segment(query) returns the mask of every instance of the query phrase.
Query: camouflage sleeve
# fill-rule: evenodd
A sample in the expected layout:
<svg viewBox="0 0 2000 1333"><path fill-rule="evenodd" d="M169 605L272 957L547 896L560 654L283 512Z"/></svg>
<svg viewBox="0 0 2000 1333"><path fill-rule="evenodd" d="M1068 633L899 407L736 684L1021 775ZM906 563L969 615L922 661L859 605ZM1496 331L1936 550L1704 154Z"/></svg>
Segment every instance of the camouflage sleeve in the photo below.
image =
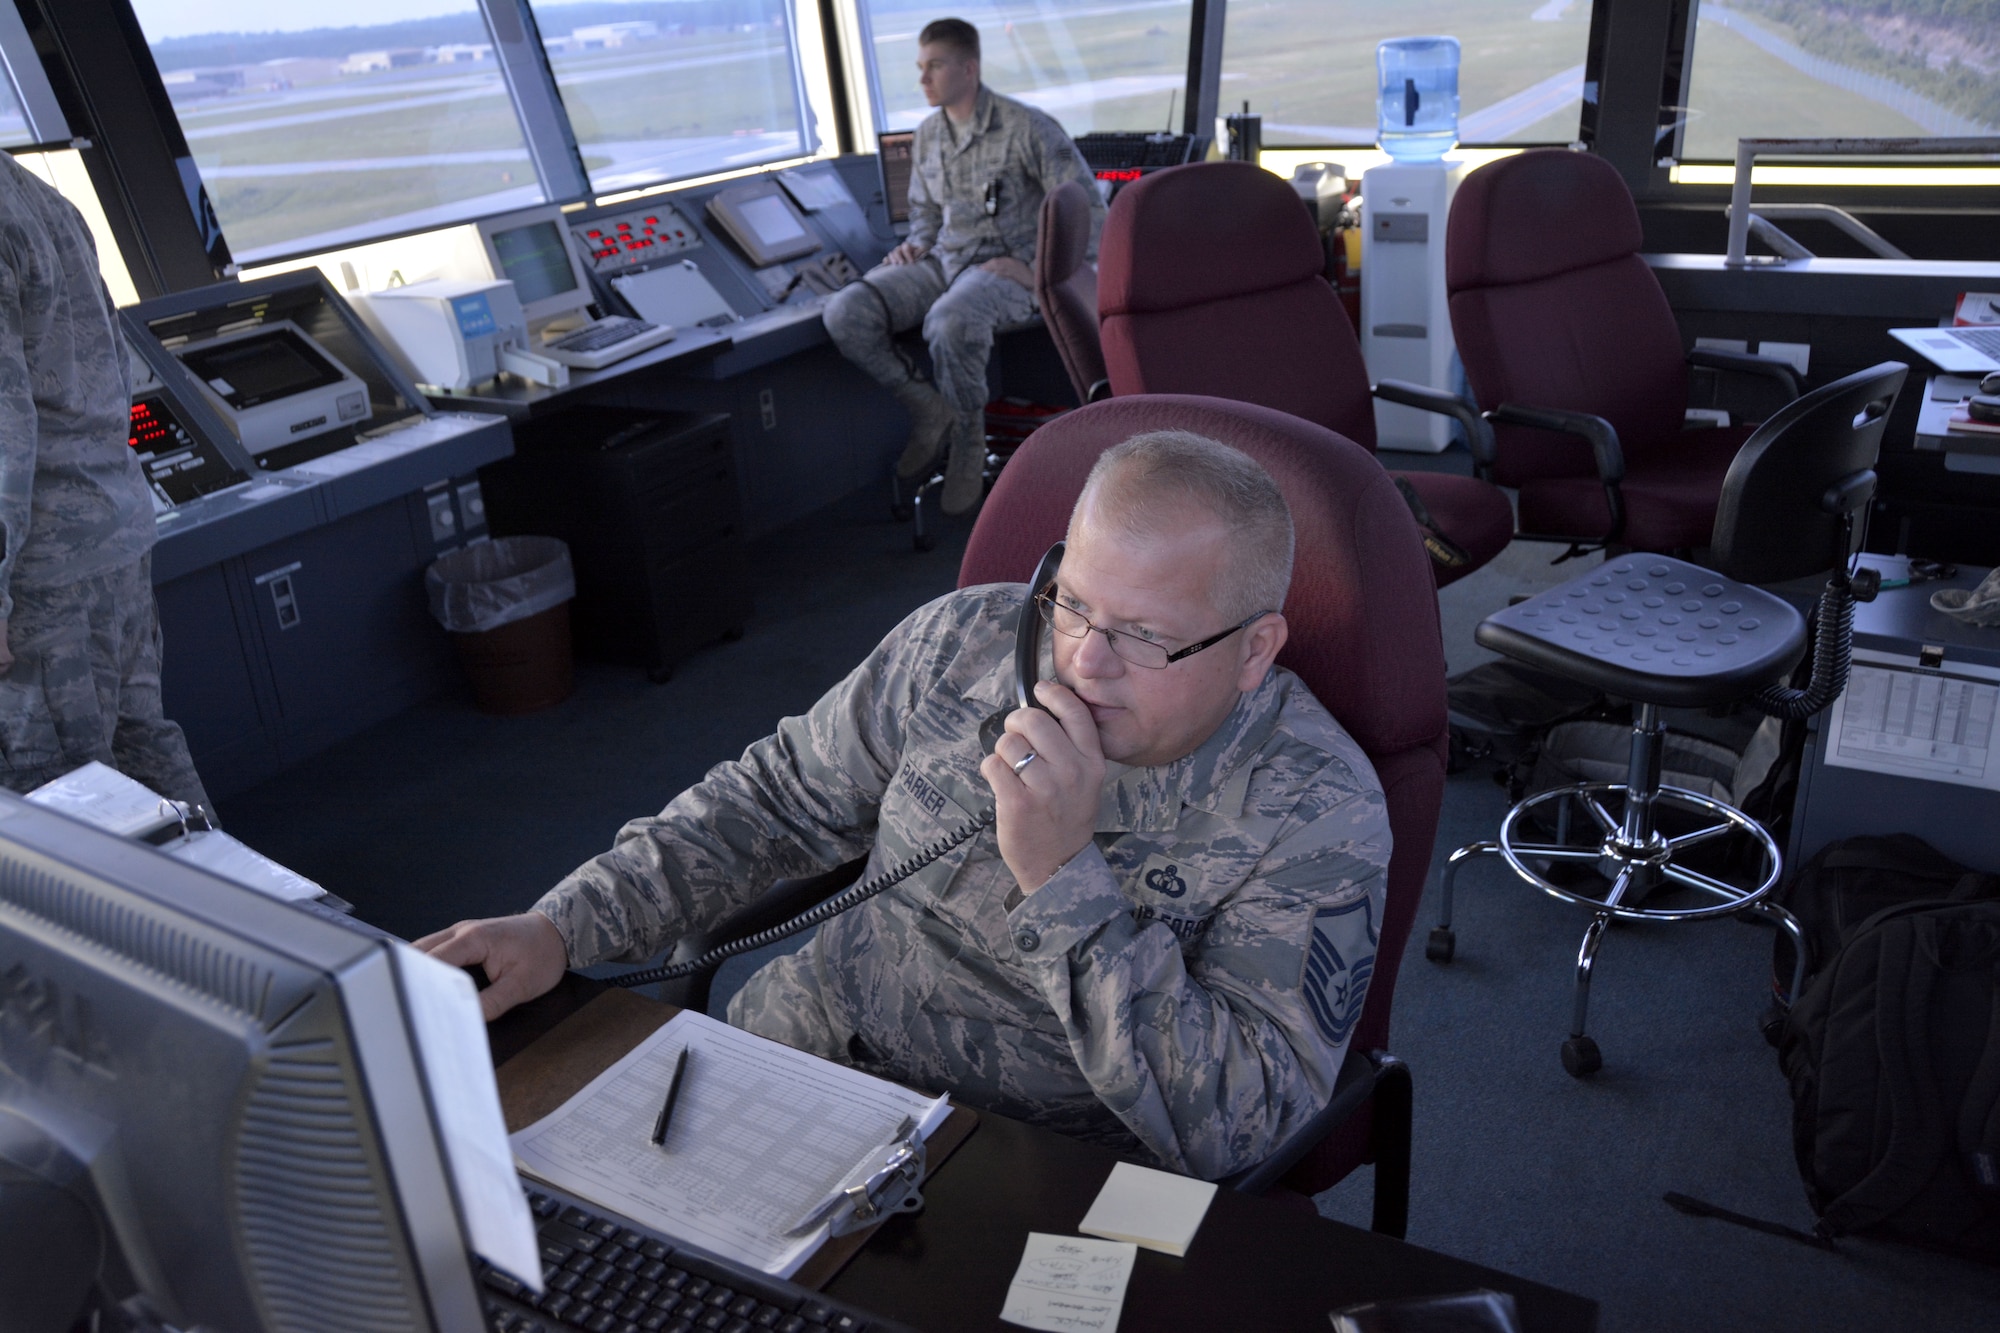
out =
<svg viewBox="0 0 2000 1333"><path fill-rule="evenodd" d="M927 136L921 126L912 142L912 163L908 190L909 230L906 241L925 253L935 246L942 226L943 210L942 201L933 196L924 168L927 154L933 151L935 135Z"/></svg>
<svg viewBox="0 0 2000 1333"><path fill-rule="evenodd" d="M1086 258L1091 264L1096 262L1100 237L1107 210L1094 175L1073 140L1052 117L1038 117L1035 123L1034 143L1038 185L1045 196L1067 181L1076 181L1086 190L1091 208L1091 226Z"/></svg>
<svg viewBox="0 0 2000 1333"><path fill-rule="evenodd" d="M1096 847L1088 848L1009 915L1017 945L1067 1035L1076 1060L1099 1097L1166 1166L1192 1176L1216 1179L1264 1160L1329 1100L1373 968L1390 846L1387 816L1379 789L1358 790L1351 771L1337 763L1317 789L1340 799L1307 801L1189 951L1161 921L1141 922Z"/></svg>
<svg viewBox="0 0 2000 1333"><path fill-rule="evenodd" d="M0 242L0 542L4 542L4 553L0 553L0 621L13 616L11 589L14 569L29 528L39 436L39 419L32 378L26 354L20 280L14 247Z"/></svg>
<svg viewBox="0 0 2000 1333"><path fill-rule="evenodd" d="M784 718L773 735L751 745L740 759L720 764L657 815L635 819L619 830L612 849L579 867L534 905L563 935L572 967L607 960L642 963L691 929L705 929L782 878L821 872L870 852L881 797L900 760L905 722L924 692L934 684L957 639L947 630L944 598L913 613L804 716Z"/></svg>

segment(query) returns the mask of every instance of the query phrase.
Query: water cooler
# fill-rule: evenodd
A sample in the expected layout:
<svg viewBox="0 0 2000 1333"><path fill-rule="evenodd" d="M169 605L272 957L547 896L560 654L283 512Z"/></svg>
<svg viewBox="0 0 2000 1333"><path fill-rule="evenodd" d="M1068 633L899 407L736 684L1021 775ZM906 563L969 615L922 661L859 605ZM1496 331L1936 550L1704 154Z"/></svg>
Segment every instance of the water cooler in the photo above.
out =
<svg viewBox="0 0 2000 1333"><path fill-rule="evenodd" d="M1378 49L1380 144L1393 160L1362 175L1363 247L1361 274L1361 346L1371 379L1399 379L1446 390L1453 388L1455 350L1450 328L1445 283L1445 233L1450 203L1466 167L1443 156L1457 143L1459 43L1451 37L1419 37L1383 42ZM1375 408L1380 448L1439 453L1451 443L1453 424L1449 418L1378 400Z"/></svg>

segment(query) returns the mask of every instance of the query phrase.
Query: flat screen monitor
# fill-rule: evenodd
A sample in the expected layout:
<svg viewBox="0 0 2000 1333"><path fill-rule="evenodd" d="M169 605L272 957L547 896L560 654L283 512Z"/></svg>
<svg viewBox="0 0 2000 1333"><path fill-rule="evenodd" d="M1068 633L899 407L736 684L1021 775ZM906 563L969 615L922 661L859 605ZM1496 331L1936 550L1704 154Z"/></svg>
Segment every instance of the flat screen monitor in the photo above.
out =
<svg viewBox="0 0 2000 1333"><path fill-rule="evenodd" d="M816 252L821 247L794 203L774 179L765 179L725 189L708 201L708 211L757 269Z"/></svg>
<svg viewBox="0 0 2000 1333"><path fill-rule="evenodd" d="M239 412L342 382L345 377L340 368L316 348L296 328L287 324L269 327L252 336L190 347L178 353L184 364L224 402Z"/></svg>
<svg viewBox="0 0 2000 1333"><path fill-rule="evenodd" d="M447 1129L453 1114L424 1065L426 1009L413 968L436 966L391 944L217 877L153 849L0 792L0 1227L10 1250L0 1268L0 1325L67 1329L83 1301L144 1299L173 1328L414 1332L484 1328L465 1203L455 1185Z"/></svg>
<svg viewBox="0 0 2000 1333"><path fill-rule="evenodd" d="M890 221L898 225L907 224L910 216L909 187L912 172L914 131L891 131L878 135L878 159L881 172L884 198Z"/></svg>
<svg viewBox="0 0 2000 1333"><path fill-rule="evenodd" d="M571 249L568 231L559 209L543 208L479 222L478 232L490 266L490 276L513 282L525 316L532 326L587 307L593 298L587 275Z"/></svg>

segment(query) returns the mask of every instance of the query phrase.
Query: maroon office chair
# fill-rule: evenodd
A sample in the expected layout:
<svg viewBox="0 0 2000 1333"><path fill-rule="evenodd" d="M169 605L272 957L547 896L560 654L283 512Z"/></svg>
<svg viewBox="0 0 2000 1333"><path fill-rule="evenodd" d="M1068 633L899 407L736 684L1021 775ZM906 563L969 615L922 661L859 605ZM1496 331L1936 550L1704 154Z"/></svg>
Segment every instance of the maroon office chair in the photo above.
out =
<svg viewBox="0 0 2000 1333"><path fill-rule="evenodd" d="M1109 395L1109 383L1099 338L1097 319L1098 285L1095 265L1089 260L1091 224L1090 196L1084 185L1070 180L1046 195L1039 215L1037 261L1035 267L1037 299L1045 323L1074 388L1079 405Z"/></svg>
<svg viewBox="0 0 2000 1333"><path fill-rule="evenodd" d="M1407 1217L1410 1117L1408 1072L1386 1049L1391 1001L1402 955L1429 868L1443 790L1446 753L1445 669L1430 565L1406 505L1386 474L1362 448L1323 427L1271 408L1210 397L1153 395L1116 398L1086 406L1042 427L1027 441L995 484L968 540L958 584L1027 580L1045 549L1062 536L1089 469L1105 449L1145 430L1192 430L1244 450L1270 470L1287 499L1297 532L1297 566L1284 609L1292 633L1279 662L1299 675L1368 754L1384 787L1394 840L1376 968L1332 1104L1271 1159L1227 1183L1260 1192L1280 1183L1309 1195L1328 1188L1365 1160L1376 1162L1374 1229L1401 1236Z"/></svg>
<svg viewBox="0 0 2000 1333"><path fill-rule="evenodd" d="M1125 187L1110 208L1100 247L1099 286L1100 334L1112 391L1119 396L1164 393L1202 394L1262 404L1336 431L1373 453L1377 435L1369 377L1351 324L1323 273L1325 260L1317 229L1288 183L1248 162L1211 162L1163 170ZM1410 488L1441 532L1466 557L1461 565L1435 569L1436 583L1447 584L1489 561L1512 540L1515 519L1506 496L1486 481L1439 472L1392 473ZM1484 422L1455 394L1387 380L1372 391L1387 400L1453 415L1483 439Z"/></svg>
<svg viewBox="0 0 2000 1333"><path fill-rule="evenodd" d="M1636 206L1622 178L1607 161L1582 153L1549 148L1502 159L1468 174L1455 196L1448 222L1446 280L1454 335L1473 395L1493 426L1493 454L1482 475L1519 491L1519 530L1525 534L1659 552L1691 551L1707 544L1728 465L1754 427L1684 429L1689 364L1768 377L1795 400L1799 385L1790 365L1768 358L1702 349L1686 354L1668 301L1640 253L1643 236Z"/></svg>

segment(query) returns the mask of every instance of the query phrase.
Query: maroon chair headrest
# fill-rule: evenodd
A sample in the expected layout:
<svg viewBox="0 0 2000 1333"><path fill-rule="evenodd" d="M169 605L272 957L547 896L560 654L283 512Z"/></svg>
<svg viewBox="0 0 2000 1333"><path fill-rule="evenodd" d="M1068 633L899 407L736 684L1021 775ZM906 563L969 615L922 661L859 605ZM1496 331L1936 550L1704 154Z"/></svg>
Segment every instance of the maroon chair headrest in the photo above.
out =
<svg viewBox="0 0 2000 1333"><path fill-rule="evenodd" d="M1100 246L1100 314L1104 316L1172 310L1280 287L1322 274L1325 260L1316 228L1291 185L1269 172L1245 162L1203 162L1163 170L1129 185L1112 201ZM1147 220L1143 233L1133 222L1143 211Z"/></svg>
<svg viewBox="0 0 2000 1333"><path fill-rule="evenodd" d="M1589 267L1641 251L1644 239L1633 196L1616 169L1604 159L1564 149L1541 149L1494 161L1468 174L1452 202L1447 231L1446 266L1447 291L1525 283ZM1551 237L1560 237L1561 245L1550 245Z"/></svg>
<svg viewBox="0 0 2000 1333"><path fill-rule="evenodd" d="M1039 277L1051 285L1061 283L1087 263L1090 235L1090 199L1085 187L1077 181L1066 181L1045 196L1039 220L1037 272Z"/></svg>
<svg viewBox="0 0 2000 1333"><path fill-rule="evenodd" d="M1294 576L1284 609L1292 634L1279 662L1297 673L1371 757L1441 743L1446 726L1442 651L1434 580L1408 509L1388 476L1365 449L1329 430L1272 409L1228 400L1182 395L1147 395L1109 399L1064 415L1037 430L1009 461L977 519L960 569L959 586L1027 579L1045 549L1065 534L1072 506L1099 454L1136 434L1165 428L1194 431L1239 448L1259 461L1275 478L1291 509L1297 536Z"/></svg>

